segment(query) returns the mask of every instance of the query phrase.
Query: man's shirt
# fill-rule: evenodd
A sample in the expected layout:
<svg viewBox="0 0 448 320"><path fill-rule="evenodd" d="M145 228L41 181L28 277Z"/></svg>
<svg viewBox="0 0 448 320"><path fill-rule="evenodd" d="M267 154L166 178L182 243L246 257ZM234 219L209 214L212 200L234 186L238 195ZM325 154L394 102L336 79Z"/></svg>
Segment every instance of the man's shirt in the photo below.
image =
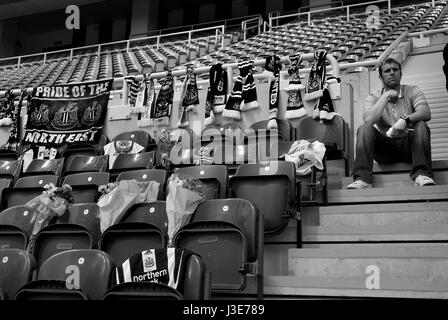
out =
<svg viewBox="0 0 448 320"><path fill-rule="evenodd" d="M424 93L417 86L407 85L401 85L398 97L394 99L389 99L381 117L373 126L380 131L384 136L388 130L402 116L411 114L415 112L416 108L421 107L428 106ZM364 112L367 112L380 98L384 91L384 87L372 93L366 98ZM407 135L408 131L404 131L396 137L402 137Z"/></svg>

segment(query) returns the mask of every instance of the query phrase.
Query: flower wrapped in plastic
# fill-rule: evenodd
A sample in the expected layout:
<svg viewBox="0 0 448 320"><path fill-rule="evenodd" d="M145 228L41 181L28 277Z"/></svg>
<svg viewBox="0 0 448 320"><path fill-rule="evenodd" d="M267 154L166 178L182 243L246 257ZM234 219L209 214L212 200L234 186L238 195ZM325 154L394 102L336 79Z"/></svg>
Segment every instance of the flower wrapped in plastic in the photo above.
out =
<svg viewBox="0 0 448 320"><path fill-rule="evenodd" d="M166 203L166 210L168 221L168 247L173 247L173 237L180 228L189 222L193 213L201 202L205 201L206 197L206 185L199 180L185 174L177 172L174 172L168 180Z"/></svg>
<svg viewBox="0 0 448 320"><path fill-rule="evenodd" d="M110 226L116 223L131 206L137 203L157 201L160 183L152 180L141 182L133 179L131 180L121 180L118 182L99 186L98 190L101 194L100 198L97 203L100 213L100 227L102 233Z"/></svg>
<svg viewBox="0 0 448 320"><path fill-rule="evenodd" d="M35 238L38 232L51 223L58 217L62 216L65 212L68 205L72 203L72 190L71 185L65 184L60 187L56 187L53 183L51 183L44 186L44 190L42 194L34 198L24 205L30 207L33 214L31 221L34 224L32 233L26 251L31 252L33 248Z"/></svg>

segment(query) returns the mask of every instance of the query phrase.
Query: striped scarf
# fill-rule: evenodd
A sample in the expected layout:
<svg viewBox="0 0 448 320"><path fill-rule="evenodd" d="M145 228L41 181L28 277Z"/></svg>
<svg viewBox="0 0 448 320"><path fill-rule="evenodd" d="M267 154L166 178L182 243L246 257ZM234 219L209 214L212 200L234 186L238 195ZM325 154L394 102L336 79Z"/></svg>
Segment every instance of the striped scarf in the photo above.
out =
<svg viewBox="0 0 448 320"><path fill-rule="evenodd" d="M182 88L182 92L180 101L179 106L179 121L177 127L181 128L189 126L189 122L188 111L192 111L197 114L196 106L199 104L198 91L196 80L196 76L193 72L195 67L191 64L186 66L186 76Z"/></svg>

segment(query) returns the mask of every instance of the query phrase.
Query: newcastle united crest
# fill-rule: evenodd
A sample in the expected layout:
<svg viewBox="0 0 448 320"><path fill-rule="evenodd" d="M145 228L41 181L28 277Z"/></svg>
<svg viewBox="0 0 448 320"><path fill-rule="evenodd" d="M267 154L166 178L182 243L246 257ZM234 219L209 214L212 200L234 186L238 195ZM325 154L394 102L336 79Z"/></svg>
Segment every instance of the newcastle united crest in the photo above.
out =
<svg viewBox="0 0 448 320"><path fill-rule="evenodd" d="M53 127L58 130L68 130L74 128L79 122L77 116L78 106L77 108L76 103L70 102L69 101L68 105L60 108L58 110L56 113L52 122Z"/></svg>
<svg viewBox="0 0 448 320"><path fill-rule="evenodd" d="M102 105L97 103L99 102L97 101L93 101L93 104L87 107L84 113L81 121L83 125L90 126L94 125L101 117Z"/></svg>
<svg viewBox="0 0 448 320"><path fill-rule="evenodd" d="M43 126L49 123L49 107L45 104L43 104L39 106L39 108L32 112L31 116L31 120L34 125L37 126Z"/></svg>

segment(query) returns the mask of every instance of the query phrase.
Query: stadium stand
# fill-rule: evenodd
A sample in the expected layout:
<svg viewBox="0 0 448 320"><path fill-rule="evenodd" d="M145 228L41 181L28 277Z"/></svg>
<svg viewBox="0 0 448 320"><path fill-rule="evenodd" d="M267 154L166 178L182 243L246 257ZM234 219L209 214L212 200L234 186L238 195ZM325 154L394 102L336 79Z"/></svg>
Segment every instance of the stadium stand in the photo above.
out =
<svg viewBox="0 0 448 320"><path fill-rule="evenodd" d="M448 231L448 131L446 127L448 98L442 66L442 51L448 40L448 1L375 1L378 8L378 19L373 18L362 3L322 9L303 7L291 13L271 12L266 19L259 15L243 18L237 31L220 24L177 32L165 31L154 36L135 34L127 40L25 56L0 59L0 100L12 93L17 107L23 89L113 79L102 135L96 144L75 143L61 147L57 159L25 159L22 149L0 151L1 210L0 215L0 297L11 299L190 299L195 300L237 298L246 299L409 298L448 299L448 285L445 272ZM355 156L356 132L362 122L363 104L369 93L381 86L377 65L387 57L393 57L402 63L402 83L418 85L426 96L432 115L428 125L431 130L432 163L436 185L416 188L408 175L410 164L374 164L373 189L347 190ZM172 245L193 251L178 290L162 285L142 282L111 285L112 270L132 255L147 249L166 248L168 244L168 223L166 210L167 182L173 171L189 175L207 184L207 198L176 233ZM213 125L205 127L206 103L212 94L209 68L219 62L227 72L227 99L234 97L240 74L238 62L251 60L258 108L241 112L239 121L216 112ZM313 119L314 101L302 100L307 117L286 119L286 105L291 97L287 89L292 55L300 53L299 78L308 91L316 51L327 52L324 63L325 81L336 116L330 121ZM100 210L98 185L133 179L142 182L154 180L160 183L157 201L134 204L103 232L99 230ZM43 183L72 184L74 200L64 215L38 232L32 254L25 252L33 230L32 216L23 205L43 191ZM144 79L143 74L154 80L154 89L160 98L167 76L174 76L169 125L139 125L143 113L135 112L137 101L148 104L148 98L135 97L133 85ZM324 170L312 170L311 176L298 176L294 164L280 158L298 139L319 140L325 144ZM267 128L272 98L270 83L264 73L266 58L276 54L280 59L278 129ZM200 103L189 114L189 127L177 127L182 113L183 85L189 80L185 64L193 64ZM7 256L19 255L16 284L4 282L2 260ZM131 141L143 147L134 154L116 148L107 154L104 147L110 142ZM68 265L80 267L81 281L69 291L65 269ZM170 152L171 166L166 166L160 159L168 154L160 140L166 129L176 152ZM23 102L18 125L25 130L28 103ZM10 132L0 131L0 139L6 144ZM209 147L213 152L203 158L204 147ZM37 278L29 276L37 267Z"/></svg>

